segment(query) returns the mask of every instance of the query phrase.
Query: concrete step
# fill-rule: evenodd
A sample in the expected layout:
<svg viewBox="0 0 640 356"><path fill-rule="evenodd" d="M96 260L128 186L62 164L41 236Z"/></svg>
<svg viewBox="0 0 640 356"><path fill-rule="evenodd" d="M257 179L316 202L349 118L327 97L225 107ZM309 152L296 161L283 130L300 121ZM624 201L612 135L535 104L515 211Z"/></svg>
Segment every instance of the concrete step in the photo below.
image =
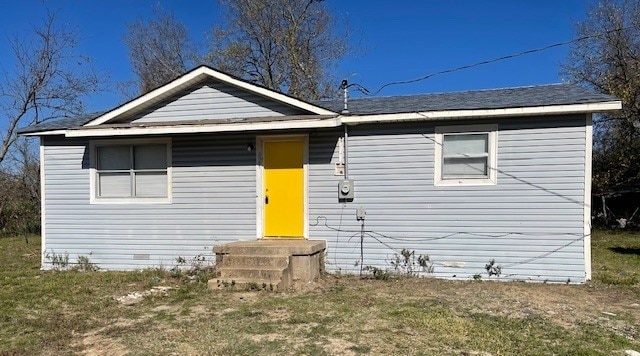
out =
<svg viewBox="0 0 640 356"><path fill-rule="evenodd" d="M215 279L208 280L208 287L211 289L219 289L241 291L255 290L278 291L286 290L289 286L281 280L274 281L250 278L219 278Z"/></svg>
<svg viewBox="0 0 640 356"><path fill-rule="evenodd" d="M224 266L217 268L220 274L220 278L226 279L235 278L257 279L264 280L279 280L283 278L283 274L287 272L287 268L277 268L279 267L271 268L262 267L254 268L256 267L237 266L229 267Z"/></svg>
<svg viewBox="0 0 640 356"><path fill-rule="evenodd" d="M268 240L264 239L255 241L241 241L214 246L213 253L220 254L249 255L311 255L326 248L326 242L322 241L318 241L295 239L278 239Z"/></svg>
<svg viewBox="0 0 640 356"><path fill-rule="evenodd" d="M218 267L249 267L272 268L286 268L289 264L289 255L243 255L229 254L221 256L221 259L218 264Z"/></svg>
<svg viewBox="0 0 640 356"><path fill-rule="evenodd" d="M215 246L214 249L219 277L209 281L210 288L219 288L237 290L287 290L292 284L294 279L308 282L314 279L319 273L322 253L326 248L326 242L319 240L289 239L264 239L253 241L238 241Z"/></svg>

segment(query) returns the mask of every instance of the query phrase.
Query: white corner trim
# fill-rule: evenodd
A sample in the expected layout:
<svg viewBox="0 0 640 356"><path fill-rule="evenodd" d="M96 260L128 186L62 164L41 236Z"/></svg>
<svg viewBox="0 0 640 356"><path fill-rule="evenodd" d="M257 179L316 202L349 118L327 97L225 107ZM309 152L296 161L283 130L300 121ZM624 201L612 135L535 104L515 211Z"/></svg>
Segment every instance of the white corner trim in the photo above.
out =
<svg viewBox="0 0 640 356"><path fill-rule="evenodd" d="M462 125L440 126L435 127L434 134L435 137L433 141L434 145L434 186L468 186L497 185L497 173L498 129L498 124L482 124L480 125ZM488 166L489 176L486 178L453 178L442 179L442 170L443 154L442 150L443 140L443 134L452 133L475 133L473 132L488 133L489 139Z"/></svg>
<svg viewBox="0 0 640 356"><path fill-rule="evenodd" d="M40 154L40 183L41 215L41 264L40 268L44 269L45 258L46 250L46 205L45 198L46 200L45 183L45 153L44 138L40 136L39 156Z"/></svg>
<svg viewBox="0 0 640 356"><path fill-rule="evenodd" d="M340 121L336 118L330 119L295 120L255 123L219 124L187 125L155 126L137 127L115 128L111 127L107 128L92 128L68 130L65 135L67 137L106 137L119 136L142 135L171 134L184 134L201 133L224 132L254 131L269 130L301 129L316 128L330 128L340 126Z"/></svg>
<svg viewBox="0 0 640 356"><path fill-rule="evenodd" d="M221 81L227 84L247 90L259 95L320 115L334 115L336 113L291 97L232 77L205 66L201 66L170 82L121 106L98 117L83 126L96 126L107 122L121 115L134 110L144 104L158 98L171 93L187 85L192 82L208 77Z"/></svg>
<svg viewBox="0 0 640 356"><path fill-rule="evenodd" d="M589 281L592 277L591 244L591 217L592 199L591 195L592 191L592 166L593 124L592 114L586 114L585 137L585 162L584 199L583 206L584 210L583 223L584 223L583 232L584 236L583 241L585 273L585 279Z"/></svg>
<svg viewBox="0 0 640 356"><path fill-rule="evenodd" d="M169 137L161 137L159 138L118 139L106 139L90 140L89 145L89 161L90 183L90 204L124 204L128 205L147 204L172 204L172 150L172 139ZM120 144L133 145L147 143L161 143L167 145L167 197L149 198L132 197L120 198L97 198L96 147L107 145L116 145Z"/></svg>
<svg viewBox="0 0 640 356"><path fill-rule="evenodd" d="M255 141L255 174L256 196L256 240L261 239L264 235L264 228L263 224L264 216L264 208L263 203L264 199L263 186L264 169L263 162L263 141L261 136L256 136Z"/></svg>
<svg viewBox="0 0 640 356"><path fill-rule="evenodd" d="M605 111L618 110L622 107L620 101L613 101L597 103L545 106L526 107L516 108L492 109L457 110L437 111L429 111L405 113L370 115L339 116L342 123L355 125L365 123L404 121L424 121L450 119L485 118L492 118L510 116L524 116L541 115L583 113L601 112Z"/></svg>

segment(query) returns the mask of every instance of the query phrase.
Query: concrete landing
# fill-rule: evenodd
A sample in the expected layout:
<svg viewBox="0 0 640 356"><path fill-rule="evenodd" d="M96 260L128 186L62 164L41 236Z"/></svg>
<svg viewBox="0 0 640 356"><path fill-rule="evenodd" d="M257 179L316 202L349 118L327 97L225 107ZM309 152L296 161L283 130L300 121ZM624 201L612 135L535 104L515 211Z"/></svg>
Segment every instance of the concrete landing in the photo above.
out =
<svg viewBox="0 0 640 356"><path fill-rule="evenodd" d="M284 290L289 288L294 283L308 283L319 277L323 267L323 257L327 242L319 240L289 239L263 239L252 241L240 241L214 246L213 251L216 255L216 260L219 277L208 282L210 288L251 289Z"/></svg>

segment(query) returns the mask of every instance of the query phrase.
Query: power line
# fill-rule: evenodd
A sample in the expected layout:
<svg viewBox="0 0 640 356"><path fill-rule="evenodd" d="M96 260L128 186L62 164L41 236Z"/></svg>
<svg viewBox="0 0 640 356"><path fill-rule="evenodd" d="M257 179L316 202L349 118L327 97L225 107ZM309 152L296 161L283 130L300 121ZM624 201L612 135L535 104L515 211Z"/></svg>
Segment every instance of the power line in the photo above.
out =
<svg viewBox="0 0 640 356"><path fill-rule="evenodd" d="M629 26L577 38L567 41L557 43L496 58L454 68L431 73L415 79L400 81L390 82L383 85L373 93L361 84L353 83L345 87L354 87L366 96L376 96L384 89L390 86L397 85L409 84L425 80L438 75L450 73L472 68L543 51L563 46L598 37L607 34L635 28L637 26ZM338 233L336 237L337 239L340 232L345 232L354 233L348 238L348 242L354 237L359 234L363 234L375 240L394 252L398 250L380 239L384 238L397 241L415 241L415 239L394 237L370 230L364 230L358 231L332 227L328 225L326 216L316 216L316 224L311 224L311 226L319 226L322 218L325 227ZM557 248L534 257L517 262L505 264L503 267L512 267L532 262L546 257L590 236L590 234L550 234L546 233L545 235L561 235L568 236L572 235L578 237ZM528 235L530 234L512 232L504 234L482 234L470 232L455 232L433 238L422 238L421 241L433 241L450 238L459 235L465 235L499 238L514 235ZM513 175L502 171L494 167L489 167L514 179L531 186L580 205L584 205L584 203L524 180ZM423 134L422 136L432 141L437 144L434 140Z"/></svg>
<svg viewBox="0 0 640 356"><path fill-rule="evenodd" d="M438 75L446 74L472 68L497 62L548 50L554 48L564 46L582 41L599 37L610 33L622 31L638 27L636 26L628 26L590 35L579 37L568 41L560 42L545 46L495 58L453 68L431 73L414 79L390 82L383 85L378 89L372 93L363 86L357 83L351 84L362 93L367 96L376 96L384 89L390 86L397 85L401 85L414 83L422 81Z"/></svg>

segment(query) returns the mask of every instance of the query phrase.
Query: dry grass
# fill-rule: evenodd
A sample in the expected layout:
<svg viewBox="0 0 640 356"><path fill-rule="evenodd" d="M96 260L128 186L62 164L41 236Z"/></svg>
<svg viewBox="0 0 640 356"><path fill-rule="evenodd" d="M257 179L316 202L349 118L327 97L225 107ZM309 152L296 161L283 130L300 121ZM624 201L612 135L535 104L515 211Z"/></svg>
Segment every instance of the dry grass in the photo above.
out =
<svg viewBox="0 0 640 356"><path fill-rule="evenodd" d="M28 246L21 238L0 238L0 354L57 354L78 353L91 355L158 354L363 354L525 354L603 354L622 354L625 349L640 350L640 285L637 278L640 255L628 252L639 247L638 235L599 233L594 238L594 265L596 281L583 286L484 282L459 282L428 279L363 280L355 277L328 276L316 284L285 293L209 291L203 283L189 283L164 271L118 272L43 272L39 270L39 245L34 237ZM121 305L114 298L135 291L144 291L158 284L175 288L167 294L152 295L132 306Z"/></svg>

